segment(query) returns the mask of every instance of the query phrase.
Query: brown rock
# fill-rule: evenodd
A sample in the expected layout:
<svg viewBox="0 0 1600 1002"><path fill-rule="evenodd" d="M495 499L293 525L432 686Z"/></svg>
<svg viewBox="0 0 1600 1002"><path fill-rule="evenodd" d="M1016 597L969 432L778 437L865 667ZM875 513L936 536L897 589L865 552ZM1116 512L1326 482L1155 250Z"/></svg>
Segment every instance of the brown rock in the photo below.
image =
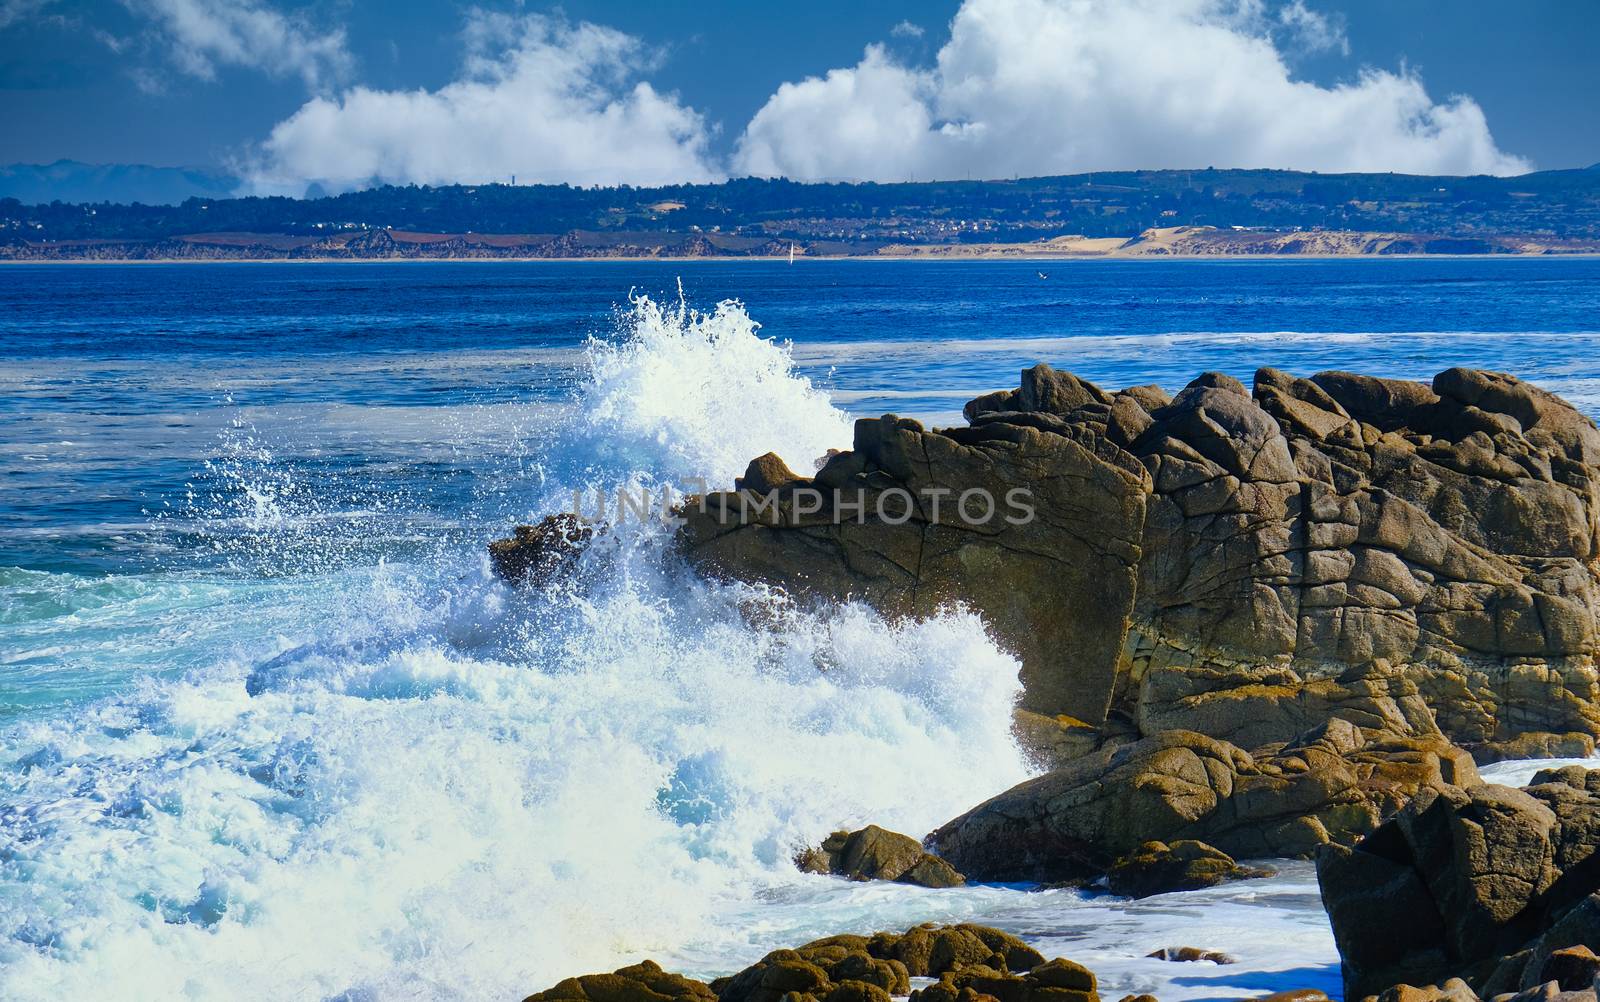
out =
<svg viewBox="0 0 1600 1002"><path fill-rule="evenodd" d="M1016 937L989 927L965 924L946 926L929 924L911 928L902 934L881 932L869 937L844 935L818 940L792 950L775 950L759 962L714 985L720 1002L781 1002L790 994L809 996L821 1002L882 1002L877 992L899 997L910 993L910 976L940 978L948 999L936 993L927 1002L956 1002L967 988L977 995L994 994L985 990L1043 964L1043 957ZM950 980L958 971L982 971L991 981L969 977L960 981ZM1018 1002L1007 994L997 1002ZM962 1002L980 1002L969 995ZM1050 1002L1046 997L1031 1002Z"/></svg>
<svg viewBox="0 0 1600 1002"><path fill-rule="evenodd" d="M1478 781L1469 757L1441 740L1367 739L1357 726L1337 718L1260 758L1233 745L1192 732L1168 731L1124 746L1103 749L1005 792L939 828L929 838L940 854L972 879L1066 881L1101 873L1148 841L1197 840L1233 857L1259 858L1309 855L1324 843L1353 844L1421 789L1454 790L1461 783Z"/></svg>
<svg viewBox="0 0 1600 1002"><path fill-rule="evenodd" d="M1178 840L1171 844L1155 841L1145 842L1131 854L1116 861L1107 873L1107 887L1113 894L1135 898L1170 892L1195 890L1230 881L1269 876L1271 871L1239 866L1229 855L1202 842L1191 840Z"/></svg>
<svg viewBox="0 0 1600 1002"><path fill-rule="evenodd" d="M1229 965L1237 963L1237 958L1223 952L1185 946L1179 947L1161 948L1147 955L1148 958L1176 962L1207 962L1219 965Z"/></svg>
<svg viewBox="0 0 1600 1002"><path fill-rule="evenodd" d="M528 996L525 1002L666 1002L671 999L686 1002L716 1002L717 996L708 985L676 974L665 972L653 961L646 960L638 964L622 968L610 974L595 974L565 979L550 989Z"/></svg>
<svg viewBox="0 0 1600 1002"><path fill-rule="evenodd" d="M1523 791L1491 785L1430 789L1352 849L1330 845L1318 855L1319 882L1342 959L1347 998L1357 998L1397 984L1434 984L1458 977L1486 998L1533 989L1551 979L1581 980L1582 955L1565 951L1576 944L1600 943L1600 774L1575 768L1544 771Z"/></svg>
<svg viewBox="0 0 1600 1002"><path fill-rule="evenodd" d="M691 560L713 574L777 583L804 597L864 599L891 615L926 615L954 600L983 613L996 638L1023 661L1024 709L1048 720L1064 715L1102 736L1064 733L1048 744L1073 753L1098 747L1116 720L1132 721L1142 734L1187 728L1250 750L1287 741L1331 716L1408 739L1443 734L1489 758L1510 753L1519 734L1554 751L1600 734L1600 429L1561 399L1504 374L1449 369L1428 385L1333 372L1302 379L1270 368L1258 372L1252 393L1226 375L1204 374L1171 400L1148 386L1109 394L1078 378L1040 365L1022 373L1018 388L979 396L964 409L970 427L932 431L893 415L857 422L854 449L832 456L812 483L826 494L826 509L809 517L742 524L732 494L713 494L686 509L680 541ZM953 501L969 490L985 492L999 503L1021 489L1036 517L1017 523L968 517ZM780 485L806 482L763 456L741 482Z"/></svg>
<svg viewBox="0 0 1600 1002"><path fill-rule="evenodd" d="M807 849L796 857L795 863L802 871L841 876L856 880L887 880L929 887L952 887L964 884L964 879L949 863L923 850L921 844L908 836L891 832L874 824L854 832L835 832L818 847Z"/></svg>
<svg viewBox="0 0 1600 1002"><path fill-rule="evenodd" d="M510 582L542 584L551 580L570 565L593 537L593 528L583 523L571 513L560 513L547 517L534 526L516 526L513 537L488 544L491 563L499 576Z"/></svg>

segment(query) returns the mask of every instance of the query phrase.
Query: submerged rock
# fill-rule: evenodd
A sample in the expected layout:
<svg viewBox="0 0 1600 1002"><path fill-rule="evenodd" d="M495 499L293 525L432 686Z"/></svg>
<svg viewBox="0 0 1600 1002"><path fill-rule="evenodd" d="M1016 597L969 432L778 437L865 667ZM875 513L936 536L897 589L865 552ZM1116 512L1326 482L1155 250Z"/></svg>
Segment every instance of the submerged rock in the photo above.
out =
<svg viewBox="0 0 1600 1002"><path fill-rule="evenodd" d="M1451 790L1479 782L1470 756L1441 739L1369 739L1354 724L1336 719L1260 756L1195 732L1170 731L1119 747L1103 749L1003 793L941 827L929 837L936 850L970 879L1066 881L1101 873L1148 841L1197 840L1237 858L1307 856L1326 843L1353 844L1421 790Z"/></svg>
<svg viewBox="0 0 1600 1002"><path fill-rule="evenodd" d="M1352 848L1330 846L1318 856L1318 877L1342 961L1346 996L1353 999L1383 992L1391 986L1440 984L1457 977L1483 998L1538 989L1548 981L1582 985L1586 960L1570 948L1600 945L1600 771L1571 767L1541 772L1522 790L1493 785L1427 789L1395 817Z"/></svg>
<svg viewBox="0 0 1600 1002"><path fill-rule="evenodd" d="M1192 840L1177 840L1169 845L1159 841L1146 842L1130 854L1117 860L1107 873L1107 887L1113 894L1134 898L1141 898L1168 892L1195 890L1231 881L1271 876L1270 870L1240 866L1231 856L1205 843Z"/></svg>
<svg viewBox="0 0 1600 1002"><path fill-rule="evenodd" d="M1018 388L977 397L964 408L969 427L931 431L893 415L857 421L852 450L832 455L812 480L766 463L744 479L748 487L772 487L778 508L747 519L738 493L714 493L685 508L680 540L691 560L712 573L776 583L804 596L863 599L891 614L925 614L958 601L982 613L999 641L1021 658L1026 710L1100 729L1118 714L1144 732L1194 730L1250 750L1287 740L1331 716L1401 736L1445 735L1490 754L1518 735L1600 735L1600 680L1595 663L1600 624L1600 429L1560 398L1503 374L1452 368L1425 384L1330 372L1304 379L1262 368L1250 389L1220 373L1201 375L1173 399L1147 386L1113 394L1043 364L1024 371ZM1093 752L1098 743L1071 738L1060 748ZM819 493L818 509L795 500L806 488Z"/></svg>
<svg viewBox="0 0 1600 1002"><path fill-rule="evenodd" d="M854 832L836 831L818 847L805 851L795 860L800 869L809 872L847 877L854 880L886 880L937 888L959 886L965 883L964 877L945 861L923 850L919 842L907 836L872 825Z"/></svg>
<svg viewBox="0 0 1600 1002"><path fill-rule="evenodd" d="M1221 965L1231 965L1237 963L1237 958L1223 952L1192 947L1173 947L1159 949L1147 955L1148 958L1174 962L1205 962Z"/></svg>

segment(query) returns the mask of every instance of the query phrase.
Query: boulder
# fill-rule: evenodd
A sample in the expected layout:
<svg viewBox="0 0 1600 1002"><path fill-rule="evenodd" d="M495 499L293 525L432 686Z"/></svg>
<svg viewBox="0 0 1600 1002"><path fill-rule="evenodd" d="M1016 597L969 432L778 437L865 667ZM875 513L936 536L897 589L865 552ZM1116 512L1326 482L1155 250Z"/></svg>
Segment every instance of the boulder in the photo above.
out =
<svg viewBox="0 0 1600 1002"><path fill-rule="evenodd" d="M570 513L559 513L545 518L533 526L523 525L515 527L513 537L490 543L488 548L491 564L500 577L512 583L542 585L554 579L574 561L593 537L595 530Z"/></svg>
<svg viewBox="0 0 1600 1002"><path fill-rule="evenodd" d="M1146 842L1129 855L1118 859L1107 872L1107 887L1113 895L1140 898L1168 892L1195 890L1231 881L1269 876L1273 871L1241 866L1229 855L1205 843L1192 840L1178 840L1169 845L1159 841Z"/></svg>
<svg viewBox="0 0 1600 1002"><path fill-rule="evenodd" d="M1466 983L1459 979L1452 979L1442 984L1417 987L1407 984L1394 985L1375 997L1369 997L1365 1002L1479 1002L1479 997Z"/></svg>
<svg viewBox="0 0 1600 1002"><path fill-rule="evenodd" d="M965 407L968 427L933 430L893 415L857 421L852 450L833 454L810 481L762 456L740 483L776 488L779 505L753 518L737 492L710 493L685 506L678 539L686 556L709 574L775 583L804 598L864 600L891 615L926 615L954 601L978 611L1022 665L1025 710L1098 730L1129 720L1144 736L1175 728L1197 731L1252 750L1284 741L1333 716L1403 737L1445 736L1492 759L1518 740L1564 746L1600 735L1600 429L1561 399L1507 375L1452 368L1426 384L1331 372L1304 378L1263 368L1250 389L1224 374L1203 374L1172 399L1148 386L1112 393L1043 365L1023 371L1018 388L980 396ZM785 499L799 487L818 492L820 511ZM1064 746L1075 753L1100 743L1073 737Z"/></svg>
<svg viewBox="0 0 1600 1002"><path fill-rule="evenodd" d="M1096 976L1086 968L1071 961L1060 958L1038 965L1020 974L979 964L960 967L943 973L937 983L912 993L909 1002L970 1002L974 999L992 998L1000 1002L1099 1002Z"/></svg>
<svg viewBox="0 0 1600 1002"><path fill-rule="evenodd" d="M920 843L910 837L872 825L854 832L836 831L818 847L806 850L795 860L800 869L809 872L842 876L854 880L886 880L937 888L959 886L965 883L964 877L942 859L924 851Z"/></svg>
<svg viewBox="0 0 1600 1002"><path fill-rule="evenodd" d="M706 984L677 974L665 972L654 961L646 960L638 964L622 968L612 973L586 975L565 979L549 989L528 996L525 1002L716 1002L717 994Z"/></svg>
<svg viewBox="0 0 1600 1002"><path fill-rule="evenodd" d="M1329 845L1318 854L1318 878L1341 958L1347 998L1363 998L1399 985L1443 984L1458 978L1483 998L1538 989L1545 983L1581 984L1585 975L1594 980L1583 949L1600 946L1600 773L1575 766L1541 772L1522 790L1493 785L1424 788L1412 803L1353 847Z"/></svg>
<svg viewBox="0 0 1600 1002"><path fill-rule="evenodd" d="M1148 958L1174 962L1205 962L1220 965L1229 965L1237 963L1237 958L1223 952L1193 947L1169 947L1159 949L1147 955Z"/></svg>
<svg viewBox="0 0 1600 1002"><path fill-rule="evenodd" d="M774 951L753 965L732 976L712 983L720 1002L780 1002L792 993L789 1002L864 1002L878 990L894 997L910 993L910 977L939 978L973 967L1001 979L1043 965L1044 958L1017 938L994 928L965 924L949 926L926 924L897 935L883 931L872 936L841 935L818 940L795 949Z"/></svg>
<svg viewBox="0 0 1600 1002"><path fill-rule="evenodd" d="M1147 842L1201 841L1230 856L1248 858L1308 856L1324 843L1354 844L1422 790L1452 790L1479 782L1470 756L1441 739L1370 738L1354 724L1337 718L1259 756L1228 743L1192 731L1166 731L1123 746L1104 748L1004 792L936 830L929 844L970 879L1008 881L1070 881L1100 874Z"/></svg>

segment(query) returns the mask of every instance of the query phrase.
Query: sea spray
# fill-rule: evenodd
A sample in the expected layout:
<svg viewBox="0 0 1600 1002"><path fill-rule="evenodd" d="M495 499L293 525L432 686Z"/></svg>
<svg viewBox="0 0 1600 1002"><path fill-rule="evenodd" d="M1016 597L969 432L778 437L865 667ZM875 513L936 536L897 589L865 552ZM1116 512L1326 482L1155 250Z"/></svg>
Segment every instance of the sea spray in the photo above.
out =
<svg viewBox="0 0 1600 1002"><path fill-rule="evenodd" d="M592 376L581 397L588 427L596 433L598 451L637 449L661 476L689 475L705 477L713 486L729 486L752 457L775 451L796 471L808 476L829 448L849 448L852 428L849 417L831 404L825 392L795 373L790 346L759 336L759 326L738 301L721 301L709 314L696 311L680 296L678 303L666 308L643 296L635 296L619 321L625 335L619 342L592 341L590 348Z"/></svg>
<svg viewBox="0 0 1600 1002"><path fill-rule="evenodd" d="M31 718L5 732L0 840L0 997L42 1000L117 990L122 998L515 998L577 971L608 968L646 955L719 951L733 926L759 938L761 904L829 880L795 872L789 856L835 827L875 822L919 834L1026 774L1007 730L1019 666L993 646L977 618L956 609L922 622L890 622L860 605L807 609L760 588L703 582L673 558L660 525L634 526L588 559L568 585L517 593L492 580L476 543L353 562L340 523L278 489L267 511L250 485L274 484L271 451L244 451L269 476L234 478L245 493L216 545L281 557L291 573L263 589L258 576L222 580L249 598L218 606L229 618L209 660L61 716ZM784 348L761 338L741 306L724 303L708 316L635 299L628 338L593 348L594 372L571 423L551 431L541 491L582 486L574 473L732 480L750 456L773 449L801 469L830 445L848 445L849 419L792 372ZM298 552L327 542L339 559Z"/></svg>

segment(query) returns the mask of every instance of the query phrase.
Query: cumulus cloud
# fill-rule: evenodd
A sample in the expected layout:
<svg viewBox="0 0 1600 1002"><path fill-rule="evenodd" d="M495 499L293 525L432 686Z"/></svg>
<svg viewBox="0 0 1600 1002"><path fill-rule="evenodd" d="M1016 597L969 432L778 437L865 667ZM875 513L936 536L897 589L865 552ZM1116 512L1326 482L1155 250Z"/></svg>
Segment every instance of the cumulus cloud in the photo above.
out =
<svg viewBox="0 0 1600 1002"><path fill-rule="evenodd" d="M891 29L891 35L898 38L917 39L922 38L925 33L922 27L907 20L902 20L894 25Z"/></svg>
<svg viewBox="0 0 1600 1002"><path fill-rule="evenodd" d="M215 79L218 67L235 66L256 69L277 76L299 76L310 90L317 90L348 75L351 64L343 29L321 30L300 17L289 15L256 0L122 0L127 9L155 23L151 36L164 48L171 61L180 71L205 80Z"/></svg>
<svg viewBox="0 0 1600 1002"><path fill-rule="evenodd" d="M966 0L951 23L950 36L930 70L903 65L880 46L869 46L859 64L779 87L737 141L735 172L767 176L890 180L1056 174L1095 170L1167 167L1268 167L1310 170L1517 174L1532 168L1527 161L1498 149L1479 105L1462 95L1435 102L1413 73L1366 69L1350 82L1328 87L1294 79L1277 37L1289 32L1305 48L1339 48L1345 44L1338 24L1314 13L1301 1L1269 10L1260 0Z"/></svg>
<svg viewBox="0 0 1600 1002"><path fill-rule="evenodd" d="M472 10L464 34L466 57L459 79L437 90L386 91L354 86L336 97L315 97L273 129L249 175L255 191L299 194L313 180L333 189L357 187L372 182L438 184L508 179L585 184L646 184L716 180L722 176L707 154L708 126L697 112L638 78L655 65L655 55L636 38L610 28L535 15L516 16Z"/></svg>

